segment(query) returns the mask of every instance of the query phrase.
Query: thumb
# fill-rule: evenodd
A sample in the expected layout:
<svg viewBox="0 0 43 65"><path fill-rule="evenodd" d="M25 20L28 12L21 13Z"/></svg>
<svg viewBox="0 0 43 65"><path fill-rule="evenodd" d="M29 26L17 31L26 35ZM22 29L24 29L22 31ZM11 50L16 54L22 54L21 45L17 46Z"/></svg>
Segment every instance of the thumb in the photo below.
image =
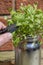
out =
<svg viewBox="0 0 43 65"><path fill-rule="evenodd" d="M1 21L0 24L0 29L6 28L6 27Z"/></svg>

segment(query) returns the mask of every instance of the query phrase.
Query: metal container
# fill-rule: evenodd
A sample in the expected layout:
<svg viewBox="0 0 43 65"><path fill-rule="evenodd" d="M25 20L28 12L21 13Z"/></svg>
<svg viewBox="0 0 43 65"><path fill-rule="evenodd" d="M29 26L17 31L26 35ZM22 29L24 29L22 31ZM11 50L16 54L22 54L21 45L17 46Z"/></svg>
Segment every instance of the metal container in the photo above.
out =
<svg viewBox="0 0 43 65"><path fill-rule="evenodd" d="M17 51L16 49L16 65L40 65L40 46L38 42L36 42L38 41L34 39L35 40L33 44L33 39L34 38L29 38L31 39L27 42L28 43L23 46L23 45L20 46L24 48L25 49L20 49L20 47ZM31 40L31 41L30 42L30 40ZM35 43L35 44L34 45L34 43Z"/></svg>
<svg viewBox="0 0 43 65"><path fill-rule="evenodd" d="M40 65L40 50L38 48L38 50L30 52L31 53L24 51L22 54L22 64L20 65Z"/></svg>

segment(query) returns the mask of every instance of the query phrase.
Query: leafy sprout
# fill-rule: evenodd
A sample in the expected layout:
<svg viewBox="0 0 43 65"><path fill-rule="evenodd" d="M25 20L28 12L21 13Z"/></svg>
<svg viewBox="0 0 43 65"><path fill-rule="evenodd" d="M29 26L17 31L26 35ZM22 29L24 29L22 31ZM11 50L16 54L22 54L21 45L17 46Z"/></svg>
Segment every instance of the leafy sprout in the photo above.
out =
<svg viewBox="0 0 43 65"><path fill-rule="evenodd" d="M36 34L36 36L41 35L42 37L43 33L42 35L43 31L43 11L41 9L37 9L37 5L35 3L32 7L32 5L25 6L21 6L19 10L17 11L13 11L13 10L9 13L11 13L11 19L9 20L8 21L9 26L11 24L15 24L20 27L15 31L11 34L13 34L13 42L15 46L18 46L18 42L19 44L21 40L22 41L24 39L26 39L27 35L35 36Z"/></svg>

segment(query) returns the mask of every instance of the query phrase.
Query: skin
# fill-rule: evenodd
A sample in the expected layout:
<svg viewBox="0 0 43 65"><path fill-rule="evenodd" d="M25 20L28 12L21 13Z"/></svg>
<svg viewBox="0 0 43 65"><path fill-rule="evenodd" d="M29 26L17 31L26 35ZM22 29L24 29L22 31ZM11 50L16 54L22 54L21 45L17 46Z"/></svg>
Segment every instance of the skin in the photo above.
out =
<svg viewBox="0 0 43 65"><path fill-rule="evenodd" d="M12 35L9 31L8 33L1 34L0 37L0 46L2 46L2 45L7 43L8 41L12 39ZM6 27L1 21L0 24L0 30L6 28Z"/></svg>

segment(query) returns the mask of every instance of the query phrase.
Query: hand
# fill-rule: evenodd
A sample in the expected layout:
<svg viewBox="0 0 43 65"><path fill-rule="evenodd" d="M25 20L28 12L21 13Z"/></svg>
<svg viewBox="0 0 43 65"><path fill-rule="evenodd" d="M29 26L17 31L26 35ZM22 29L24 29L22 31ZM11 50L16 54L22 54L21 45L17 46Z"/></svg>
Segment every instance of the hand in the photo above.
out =
<svg viewBox="0 0 43 65"><path fill-rule="evenodd" d="M8 33L3 33L5 34L0 35L0 46L1 46L7 42L11 39L12 39L12 35L9 31ZM0 21L0 30L4 28L6 28L6 26L2 23Z"/></svg>

